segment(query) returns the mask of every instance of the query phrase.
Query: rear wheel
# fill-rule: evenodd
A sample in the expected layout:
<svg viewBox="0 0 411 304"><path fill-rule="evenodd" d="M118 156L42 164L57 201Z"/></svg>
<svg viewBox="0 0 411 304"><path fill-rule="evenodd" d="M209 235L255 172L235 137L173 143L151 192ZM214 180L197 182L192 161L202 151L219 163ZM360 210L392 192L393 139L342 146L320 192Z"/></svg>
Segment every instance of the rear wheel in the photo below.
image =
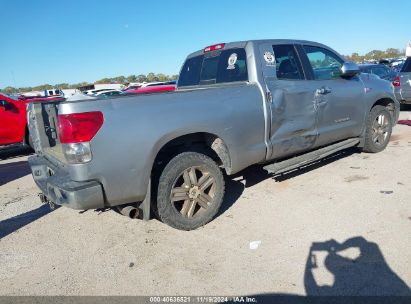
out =
<svg viewBox="0 0 411 304"><path fill-rule="evenodd" d="M368 116L366 124L365 144L364 145L363 151L372 153L376 153L381 151L385 149L388 143L391 136L392 130L392 118L389 112L386 107L377 105L372 108Z"/></svg>
<svg viewBox="0 0 411 304"><path fill-rule="evenodd" d="M30 135L30 134L27 135L28 139L28 144L31 149L34 149L32 138Z"/></svg>
<svg viewBox="0 0 411 304"><path fill-rule="evenodd" d="M25 139L24 141L24 145L32 149L33 151L34 149L34 147L32 139L29 133L28 129L26 129Z"/></svg>
<svg viewBox="0 0 411 304"><path fill-rule="evenodd" d="M156 207L159 218L165 223L175 228L183 230L192 230L202 226L209 222L217 213L222 203L224 194L224 180L222 172L216 163L209 157L203 154L192 152L184 152L174 157L167 165L161 174L157 191L157 205Z"/></svg>

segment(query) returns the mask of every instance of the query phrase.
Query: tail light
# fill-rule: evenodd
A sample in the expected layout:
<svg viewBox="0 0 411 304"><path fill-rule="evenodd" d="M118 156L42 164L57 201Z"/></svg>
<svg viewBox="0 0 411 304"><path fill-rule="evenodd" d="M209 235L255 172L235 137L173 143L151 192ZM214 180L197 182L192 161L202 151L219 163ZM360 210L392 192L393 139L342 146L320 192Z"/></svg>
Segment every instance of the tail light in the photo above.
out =
<svg viewBox="0 0 411 304"><path fill-rule="evenodd" d="M217 44L210 46L209 46L205 48L204 49L204 53L213 51L223 49L225 45L224 43L219 43L221 44Z"/></svg>
<svg viewBox="0 0 411 304"><path fill-rule="evenodd" d="M400 87L401 83L400 85L400 76L396 76L394 80L392 81L392 85L395 87Z"/></svg>
<svg viewBox="0 0 411 304"><path fill-rule="evenodd" d="M68 162L73 164L90 162L92 158L90 142L102 126L104 122L104 118L102 112L85 112L83 113L63 114L58 116L58 129L60 142L63 144L63 152Z"/></svg>

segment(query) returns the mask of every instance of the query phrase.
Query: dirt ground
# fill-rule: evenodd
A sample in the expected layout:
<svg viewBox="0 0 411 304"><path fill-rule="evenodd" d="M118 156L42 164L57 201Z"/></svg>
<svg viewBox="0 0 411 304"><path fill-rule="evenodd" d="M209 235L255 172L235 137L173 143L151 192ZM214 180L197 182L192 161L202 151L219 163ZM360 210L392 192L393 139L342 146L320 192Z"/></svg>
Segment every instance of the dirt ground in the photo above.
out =
<svg viewBox="0 0 411 304"><path fill-rule="evenodd" d="M9 150L0 152L0 283L0 295L250 295L273 294L313 295L322 294L357 295L410 295L411 269L411 126L397 125L387 150L377 154L365 154L351 149L306 168L275 177L267 174L257 165L236 175L233 180L227 179L227 195L222 212L216 219L204 227L192 232L177 231L155 220L145 221L128 219L111 210L81 212L61 207L53 211L41 204L37 196L38 191L32 179L27 162L27 150ZM400 117L411 119L411 112L402 112Z"/></svg>

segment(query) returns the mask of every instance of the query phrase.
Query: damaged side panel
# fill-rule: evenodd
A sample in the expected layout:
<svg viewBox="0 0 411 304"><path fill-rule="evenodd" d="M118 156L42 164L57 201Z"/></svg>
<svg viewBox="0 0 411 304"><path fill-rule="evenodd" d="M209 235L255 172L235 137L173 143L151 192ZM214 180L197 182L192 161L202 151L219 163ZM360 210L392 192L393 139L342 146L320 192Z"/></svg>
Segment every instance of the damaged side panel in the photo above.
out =
<svg viewBox="0 0 411 304"><path fill-rule="evenodd" d="M277 80L276 82L268 83L271 89L273 97L271 107L271 132L270 136L271 142L274 147L271 159L280 158L291 153L297 153L312 149L316 142L318 136L317 123L317 114L316 103L314 98L313 89L300 81L289 81Z"/></svg>

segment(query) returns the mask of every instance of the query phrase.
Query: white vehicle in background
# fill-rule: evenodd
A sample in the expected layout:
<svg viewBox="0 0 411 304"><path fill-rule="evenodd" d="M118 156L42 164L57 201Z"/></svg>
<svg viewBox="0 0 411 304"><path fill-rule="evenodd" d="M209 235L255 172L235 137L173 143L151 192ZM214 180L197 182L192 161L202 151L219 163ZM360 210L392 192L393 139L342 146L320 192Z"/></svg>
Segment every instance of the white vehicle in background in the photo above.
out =
<svg viewBox="0 0 411 304"><path fill-rule="evenodd" d="M79 92L77 92L73 94L67 97L66 96L66 101L86 100L96 99L96 97L91 95L87 95L83 93Z"/></svg>
<svg viewBox="0 0 411 304"><path fill-rule="evenodd" d="M172 84L176 84L176 80L173 80L169 81L148 82L138 83L131 83L123 90L134 90L147 87L153 86L168 85Z"/></svg>
<svg viewBox="0 0 411 304"><path fill-rule="evenodd" d="M100 92L112 90L114 89L95 89L91 90L83 91L84 94L89 95L94 95Z"/></svg>
<svg viewBox="0 0 411 304"><path fill-rule="evenodd" d="M94 94L92 95L97 97L100 96L116 96L123 95L124 93L123 91L117 90L103 90L105 91L101 91Z"/></svg>

